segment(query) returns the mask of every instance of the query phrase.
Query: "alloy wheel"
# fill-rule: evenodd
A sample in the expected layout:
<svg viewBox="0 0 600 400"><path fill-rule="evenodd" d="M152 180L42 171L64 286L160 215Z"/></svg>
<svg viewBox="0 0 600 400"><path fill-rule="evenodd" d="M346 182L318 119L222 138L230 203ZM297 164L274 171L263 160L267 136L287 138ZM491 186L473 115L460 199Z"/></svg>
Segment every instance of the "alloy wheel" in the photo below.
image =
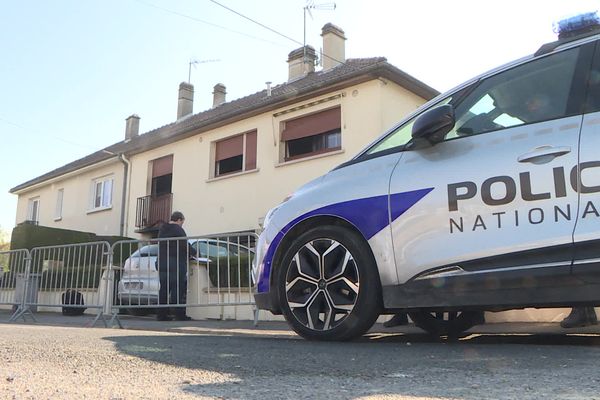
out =
<svg viewBox="0 0 600 400"><path fill-rule="evenodd" d="M360 279L358 267L353 256L348 249L335 240L326 238L318 238L310 241L302 246L292 258L286 276L285 287L286 299L292 314L297 321L309 329L319 331L325 331L333 329L343 322L353 310L357 302L360 288Z"/></svg>

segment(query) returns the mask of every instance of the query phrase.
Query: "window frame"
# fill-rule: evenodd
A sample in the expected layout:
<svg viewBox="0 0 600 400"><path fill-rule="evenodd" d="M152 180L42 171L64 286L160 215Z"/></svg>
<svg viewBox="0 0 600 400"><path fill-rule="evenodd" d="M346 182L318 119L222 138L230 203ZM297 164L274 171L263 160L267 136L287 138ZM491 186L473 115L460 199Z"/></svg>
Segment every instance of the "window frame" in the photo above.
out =
<svg viewBox="0 0 600 400"><path fill-rule="evenodd" d="M293 162L304 159L309 159L313 157L341 151L343 147L342 132L342 108L340 103L335 106L291 118L287 120L281 121L279 134L281 151L280 152L280 164L284 164L289 162ZM335 121L339 127L322 132L297 138L285 140L284 135L286 129L286 123L316 116L328 112L339 113L339 121ZM314 149L309 152L290 156L289 146L290 142L297 140L304 140L310 138L312 141L312 148L316 147L318 141L322 141L326 146ZM328 137L333 135L338 135L339 139L335 140L340 144L334 147L327 147Z"/></svg>
<svg viewBox="0 0 600 400"><path fill-rule="evenodd" d="M594 53L594 46L598 47L596 52L600 52L600 44L591 42L564 47L559 50L536 57L532 56L521 59L509 64L504 65L478 77L473 78L452 90L431 100L385 133L361 152L354 158L340 165L335 169L380 157L405 151L412 151L412 138L405 143L397 146L384 149L378 152L370 152L398 131L413 123L420 116L432 109L446 103L450 104L455 108L468 98L470 94L478 88L484 81L529 63L567 51L577 48L581 49L577 59L569 93L569 99L568 110L564 117L583 113L584 109L574 110L571 102L578 102L573 100L579 97L579 103L583 108L586 83L578 82L577 77L582 75L582 69L591 70L592 57ZM463 136L458 136L447 140L460 140ZM488 133L493 131L479 133ZM543 121L535 121L538 123Z"/></svg>
<svg viewBox="0 0 600 400"><path fill-rule="evenodd" d="M504 126L499 126L493 129L488 129L473 133L460 135L456 134L457 130L455 126L449 133L455 133L453 136L445 138L442 142L474 136L512 128L525 126L553 120L565 118L583 113L584 98L587 79L587 74L591 67L593 51L593 45L587 44L566 48L556 52L546 54L542 56L533 58L525 62L514 65L479 79L470 92L456 101L450 101L456 112L462 106L468 103L472 98L471 96L492 79L496 79L500 76L510 73L516 69L540 62L545 59L558 56L567 52L578 50L573 67L571 79L566 95L564 112L559 115L554 115L512 125ZM485 96L483 96L469 105L469 110L478 104ZM498 79L504 83L509 82L504 79ZM482 114L477 114L470 117L472 118ZM466 124L463 124L459 129Z"/></svg>
<svg viewBox="0 0 600 400"><path fill-rule="evenodd" d="M61 188L57 190L56 204L55 207L54 221L58 221L62 220L63 215L64 193L64 188Z"/></svg>
<svg viewBox="0 0 600 400"><path fill-rule="evenodd" d="M600 97L600 93L596 93L600 90L600 84L597 79L600 79L600 40L595 40L595 48L594 57L590 71L590 76L588 82L593 84L592 89L589 84L586 92L586 96L584 113L589 113L600 112L600 103L594 103L592 100L592 96L595 94Z"/></svg>
<svg viewBox="0 0 600 400"><path fill-rule="evenodd" d="M41 200L40 196L34 196L36 197L29 198L28 201L27 219L25 220L35 224L39 224L40 210Z"/></svg>
<svg viewBox="0 0 600 400"><path fill-rule="evenodd" d="M91 183L91 192L89 210L88 212L98 211L111 209L113 205L114 183L114 177L111 175L93 179ZM106 189L109 182L110 184L110 197L107 204L105 201L106 197ZM101 188L99 194L98 191L99 186ZM97 202L98 198L100 201L97 206Z"/></svg>
<svg viewBox="0 0 600 400"><path fill-rule="evenodd" d="M223 138L221 138L213 142L212 151L213 155L212 160L210 179L216 179L258 170L257 159L258 137L258 129L255 129ZM239 137L242 137L242 145L241 154L223 159L217 161L218 148L219 144ZM220 173L219 168L222 161L228 160L242 156L241 163L241 168L231 171ZM250 152L254 152L253 157L250 156Z"/></svg>

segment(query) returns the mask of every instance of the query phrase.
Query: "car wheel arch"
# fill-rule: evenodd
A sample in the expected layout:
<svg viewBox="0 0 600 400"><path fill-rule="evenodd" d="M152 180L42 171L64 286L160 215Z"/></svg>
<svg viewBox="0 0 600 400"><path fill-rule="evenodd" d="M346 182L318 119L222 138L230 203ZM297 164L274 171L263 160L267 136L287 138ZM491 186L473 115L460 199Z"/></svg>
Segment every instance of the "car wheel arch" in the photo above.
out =
<svg viewBox="0 0 600 400"><path fill-rule="evenodd" d="M288 247L303 233L316 227L323 226L336 226L350 230L361 236L364 240L364 245L368 250L373 261L375 264L375 258L367 240L357 227L344 218L330 215L321 215L319 216L313 216L299 222L286 232L278 246L273 259L272 266L280 265ZM269 287L274 288L274 278L276 274L272 268L269 278ZM279 302L274 291L272 292L273 300L272 304L279 307ZM379 273L375 267L373 273L377 273L377 279L380 280Z"/></svg>

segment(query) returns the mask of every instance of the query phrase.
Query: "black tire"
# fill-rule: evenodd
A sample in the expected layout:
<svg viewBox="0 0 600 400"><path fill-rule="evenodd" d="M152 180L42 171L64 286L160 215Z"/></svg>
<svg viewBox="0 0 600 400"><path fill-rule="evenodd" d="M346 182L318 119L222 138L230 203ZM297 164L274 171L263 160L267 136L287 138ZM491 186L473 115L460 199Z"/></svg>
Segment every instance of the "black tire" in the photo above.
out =
<svg viewBox="0 0 600 400"><path fill-rule="evenodd" d="M381 309L381 286L377 269L372 255L363 237L351 230L333 226L325 226L311 229L299 236L284 254L280 268L277 269L274 282L283 315L294 331L308 340L337 341L351 340L364 334L375 322Z"/></svg>
<svg viewBox="0 0 600 400"><path fill-rule="evenodd" d="M415 325L432 335L437 336L457 337L462 333L470 328L483 322L482 311L467 311L439 312L417 311L408 313L415 324Z"/></svg>

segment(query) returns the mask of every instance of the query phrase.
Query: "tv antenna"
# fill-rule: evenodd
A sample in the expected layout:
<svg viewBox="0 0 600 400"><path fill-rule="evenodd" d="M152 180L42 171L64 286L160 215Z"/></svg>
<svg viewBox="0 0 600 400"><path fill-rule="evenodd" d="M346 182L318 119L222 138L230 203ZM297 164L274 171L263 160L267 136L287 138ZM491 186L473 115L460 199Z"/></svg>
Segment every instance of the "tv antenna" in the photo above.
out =
<svg viewBox="0 0 600 400"><path fill-rule="evenodd" d="M306 53L306 14L308 13L311 18L313 18L311 10L336 10L336 4L335 2L315 4L314 0L307 0L306 6L303 8L304 12L304 27L303 50L303 62L306 63L307 56Z"/></svg>
<svg viewBox="0 0 600 400"><path fill-rule="evenodd" d="M192 82L191 81L191 70L193 65L194 67L195 69L196 67L196 65L201 64L215 62L219 62L222 60L218 59L200 60L190 59L189 63L188 78L188 83Z"/></svg>

